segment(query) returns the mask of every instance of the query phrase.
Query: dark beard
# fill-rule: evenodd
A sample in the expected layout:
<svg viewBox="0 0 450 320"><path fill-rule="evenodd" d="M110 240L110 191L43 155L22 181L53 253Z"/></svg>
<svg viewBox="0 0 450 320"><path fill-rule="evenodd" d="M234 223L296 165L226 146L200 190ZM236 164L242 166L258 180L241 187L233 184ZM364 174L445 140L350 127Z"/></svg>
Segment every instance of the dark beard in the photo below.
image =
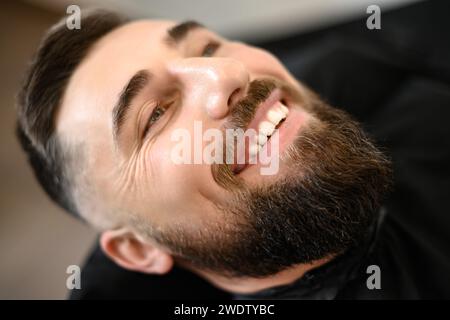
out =
<svg viewBox="0 0 450 320"><path fill-rule="evenodd" d="M185 261L196 268L232 277L264 277L279 272L297 264L303 264L340 254L362 242L391 183L390 162L374 145L356 122L345 112L328 106L312 93L306 90L303 106L315 118L288 149L286 158L281 165L290 175L285 175L273 183L251 188L236 180L226 165L220 166L215 173L218 183L233 193L229 203L218 208L224 214L215 222L206 222L193 233L182 226L153 230L151 237L171 250L176 259ZM247 108L244 112L251 115Z"/></svg>

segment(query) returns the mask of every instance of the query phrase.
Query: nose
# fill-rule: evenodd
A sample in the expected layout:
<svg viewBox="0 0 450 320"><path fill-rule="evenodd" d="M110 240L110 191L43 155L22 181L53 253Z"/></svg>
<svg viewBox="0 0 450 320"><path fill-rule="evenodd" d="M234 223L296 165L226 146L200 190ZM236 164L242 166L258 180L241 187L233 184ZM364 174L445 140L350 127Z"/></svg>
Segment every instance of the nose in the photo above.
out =
<svg viewBox="0 0 450 320"><path fill-rule="evenodd" d="M168 71L181 83L184 90L184 95L190 105L204 107L209 117L213 119L222 119L228 114L231 107L240 99L245 95L250 78L250 76L245 66L237 60L229 58L188 58L172 61Z"/></svg>

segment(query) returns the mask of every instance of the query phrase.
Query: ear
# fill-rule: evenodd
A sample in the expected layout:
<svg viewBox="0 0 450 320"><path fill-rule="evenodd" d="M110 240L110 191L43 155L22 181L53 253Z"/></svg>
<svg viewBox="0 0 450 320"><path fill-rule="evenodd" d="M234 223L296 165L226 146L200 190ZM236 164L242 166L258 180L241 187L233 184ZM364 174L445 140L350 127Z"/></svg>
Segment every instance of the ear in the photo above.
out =
<svg viewBox="0 0 450 320"><path fill-rule="evenodd" d="M123 228L115 230L108 230L101 233L100 240L100 244L104 253L112 259L115 263L124 268L129 270L152 274L164 274L170 271L173 266L173 259L171 255L150 243L139 237L133 232L126 228Z"/></svg>

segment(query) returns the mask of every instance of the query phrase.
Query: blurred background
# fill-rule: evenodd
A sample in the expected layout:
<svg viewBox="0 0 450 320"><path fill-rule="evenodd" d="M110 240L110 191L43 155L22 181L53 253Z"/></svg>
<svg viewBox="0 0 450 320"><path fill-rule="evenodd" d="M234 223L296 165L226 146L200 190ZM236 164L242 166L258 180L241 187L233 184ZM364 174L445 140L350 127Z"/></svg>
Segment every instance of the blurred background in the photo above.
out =
<svg viewBox="0 0 450 320"><path fill-rule="evenodd" d="M66 13L66 6L77 3L81 8L100 7L120 11L135 17L164 18L177 20L194 19L202 22L209 27L225 36L254 43L281 38L293 33L309 31L364 16L368 5L378 4L383 12L416 1L412 0L257 0L192 0L188 1L178 0L103 0L91 1L53 0L32 0L24 1L2 0L0 4L0 138L1 144L0 155L0 299L63 299L67 296L66 281L66 267L73 264L82 265L83 260L96 238L96 234L86 226L64 213L51 202L37 184L15 138L14 131L15 113L14 106L16 93L28 61L36 48L44 31Z"/></svg>

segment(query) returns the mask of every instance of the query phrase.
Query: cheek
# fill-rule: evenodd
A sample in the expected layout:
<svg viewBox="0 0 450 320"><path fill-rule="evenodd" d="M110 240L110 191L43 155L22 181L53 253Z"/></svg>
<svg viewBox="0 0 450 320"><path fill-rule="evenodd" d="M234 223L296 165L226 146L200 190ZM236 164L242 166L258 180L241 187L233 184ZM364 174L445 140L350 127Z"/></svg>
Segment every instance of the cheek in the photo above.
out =
<svg viewBox="0 0 450 320"><path fill-rule="evenodd" d="M222 191L212 178L210 165L204 164L177 163L173 158L174 149L178 142L171 141L170 129L166 133L162 134L146 153L144 157L146 168L146 177L147 183L154 191L154 204L164 211L170 216L197 216L199 211L205 213L212 203L219 201L219 197Z"/></svg>

